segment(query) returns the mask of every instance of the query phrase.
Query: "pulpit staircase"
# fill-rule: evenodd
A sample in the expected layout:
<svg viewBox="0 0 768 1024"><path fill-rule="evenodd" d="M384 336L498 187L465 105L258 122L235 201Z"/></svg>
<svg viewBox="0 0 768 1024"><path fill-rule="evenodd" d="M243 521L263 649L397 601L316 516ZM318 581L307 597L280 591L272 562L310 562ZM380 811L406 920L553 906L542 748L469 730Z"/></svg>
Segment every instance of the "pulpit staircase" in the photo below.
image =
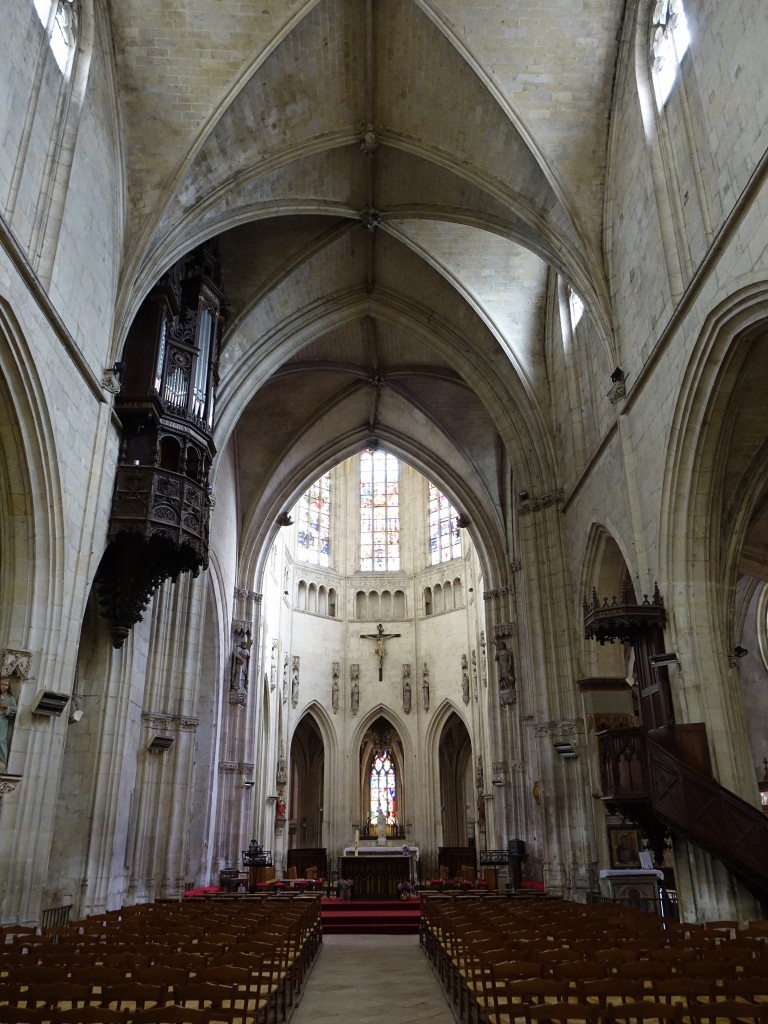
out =
<svg viewBox="0 0 768 1024"><path fill-rule="evenodd" d="M640 728L624 728L604 732L598 735L603 799L610 810L636 822L649 838L651 847L660 855L663 844L663 833L668 828L683 835L712 854L768 908L768 818L753 806L674 755L668 747Z"/></svg>

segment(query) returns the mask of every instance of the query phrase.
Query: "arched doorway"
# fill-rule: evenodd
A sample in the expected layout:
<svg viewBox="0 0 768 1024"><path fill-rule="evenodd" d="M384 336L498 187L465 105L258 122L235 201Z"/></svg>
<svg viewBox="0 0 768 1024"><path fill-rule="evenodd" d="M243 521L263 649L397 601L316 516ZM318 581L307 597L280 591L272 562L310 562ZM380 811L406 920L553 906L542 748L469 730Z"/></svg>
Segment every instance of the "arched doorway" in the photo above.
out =
<svg viewBox="0 0 768 1024"><path fill-rule="evenodd" d="M442 814L443 846L458 847L474 845L474 826L484 827L485 822L484 805L481 796L476 810L474 806L471 740L465 724L456 713L452 713L442 729L439 746L440 791Z"/></svg>
<svg viewBox="0 0 768 1024"><path fill-rule="evenodd" d="M317 722L311 714L306 714L295 730L290 751L291 777L289 819L289 848L322 848L324 776L325 770L325 748Z"/></svg>

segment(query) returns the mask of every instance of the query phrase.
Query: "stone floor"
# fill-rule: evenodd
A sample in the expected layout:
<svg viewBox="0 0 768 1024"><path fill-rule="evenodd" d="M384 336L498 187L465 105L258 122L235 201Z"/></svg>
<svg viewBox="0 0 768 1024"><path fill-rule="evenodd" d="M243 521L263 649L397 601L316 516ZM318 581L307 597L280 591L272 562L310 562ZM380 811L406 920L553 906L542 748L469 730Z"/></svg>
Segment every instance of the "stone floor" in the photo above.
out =
<svg viewBox="0 0 768 1024"><path fill-rule="evenodd" d="M328 935L323 938L322 948L305 986L301 1001L291 1019L291 1024L381 1024L383 1017L401 1024L455 1024L455 1019L444 992L419 944L418 936L402 935Z"/></svg>

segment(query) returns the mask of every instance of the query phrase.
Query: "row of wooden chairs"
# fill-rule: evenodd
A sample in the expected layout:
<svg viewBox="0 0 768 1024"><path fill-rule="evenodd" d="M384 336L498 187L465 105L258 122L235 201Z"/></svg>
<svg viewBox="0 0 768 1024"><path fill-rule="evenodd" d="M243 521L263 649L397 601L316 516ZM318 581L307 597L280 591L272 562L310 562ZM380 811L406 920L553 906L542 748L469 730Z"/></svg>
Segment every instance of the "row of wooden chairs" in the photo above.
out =
<svg viewBox="0 0 768 1024"><path fill-rule="evenodd" d="M5 930L5 944L0 947L0 1024L33 1024L37 1022L95 1024L133 1024L205 1020L212 1024L275 1024L286 1019L321 943L319 899L256 900L245 907L240 900L199 903L151 904L92 917L49 933L12 927Z"/></svg>
<svg viewBox="0 0 768 1024"><path fill-rule="evenodd" d="M540 1001L565 1001L589 1006L663 1001L685 1016L690 1008L699 1013L698 1003L746 1001L749 1015L764 1010L763 1001L768 999L768 930L761 927L739 928L735 922L714 922L705 928L677 923L621 907L593 907L556 900L526 901L482 898L473 901L427 896L422 902L422 943L463 1021L503 1024L525 1016L525 1008Z"/></svg>

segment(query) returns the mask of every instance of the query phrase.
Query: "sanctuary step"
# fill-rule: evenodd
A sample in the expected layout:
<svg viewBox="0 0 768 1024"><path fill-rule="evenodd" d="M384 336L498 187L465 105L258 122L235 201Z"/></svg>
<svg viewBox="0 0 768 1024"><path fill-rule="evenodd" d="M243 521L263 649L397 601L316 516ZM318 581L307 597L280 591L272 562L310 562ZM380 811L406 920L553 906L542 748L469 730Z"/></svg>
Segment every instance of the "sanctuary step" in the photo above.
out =
<svg viewBox="0 0 768 1024"><path fill-rule="evenodd" d="M324 934L419 934L421 912L419 898L414 898L408 901L392 900L345 900L324 898L321 905L321 922Z"/></svg>

